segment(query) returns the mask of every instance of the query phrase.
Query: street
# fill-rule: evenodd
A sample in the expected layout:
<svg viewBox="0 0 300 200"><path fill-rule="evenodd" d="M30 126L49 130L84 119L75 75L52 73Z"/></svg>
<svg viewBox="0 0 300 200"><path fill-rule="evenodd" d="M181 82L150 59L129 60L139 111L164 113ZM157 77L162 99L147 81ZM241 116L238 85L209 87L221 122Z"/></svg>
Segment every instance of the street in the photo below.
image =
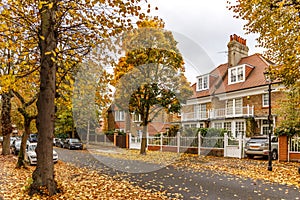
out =
<svg viewBox="0 0 300 200"><path fill-rule="evenodd" d="M155 164L151 164L140 161L125 160L121 159L105 157L106 156L92 154L88 151L79 151L55 148L59 155L59 159L62 161L74 164L81 167L87 167L96 170L100 173L106 174L112 176L117 179L127 180L134 184L146 189L150 189L154 191L166 191L166 194L172 198L181 199L255 199L300 199L300 193L298 188L284 185L269 183L258 180L254 180L247 178L242 178L229 174L207 170L201 172L197 172L190 169L186 169L170 166L165 167ZM123 171L119 169L127 169L127 173ZM146 172L144 172L147 167Z"/></svg>

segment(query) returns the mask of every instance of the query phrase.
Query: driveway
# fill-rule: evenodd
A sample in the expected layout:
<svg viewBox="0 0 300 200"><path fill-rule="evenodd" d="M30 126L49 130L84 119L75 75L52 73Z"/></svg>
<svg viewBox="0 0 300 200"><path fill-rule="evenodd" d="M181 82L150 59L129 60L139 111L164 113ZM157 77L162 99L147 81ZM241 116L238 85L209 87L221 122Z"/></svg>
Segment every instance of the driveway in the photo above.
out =
<svg viewBox="0 0 300 200"><path fill-rule="evenodd" d="M156 191L166 192L167 195L173 198L180 199L229 199L227 200L238 199L300 199L300 194L299 189L295 187L265 182L248 178L242 178L222 172L217 172L212 170L194 171L187 167L183 167L165 166L156 164L152 164L140 161L127 160L109 157L97 154L92 154L87 151L78 151L55 148L59 155L60 160L71 163L81 167L87 167L96 170L100 173L106 174L112 176L117 179L125 179L138 186ZM123 169L127 169L125 173Z"/></svg>

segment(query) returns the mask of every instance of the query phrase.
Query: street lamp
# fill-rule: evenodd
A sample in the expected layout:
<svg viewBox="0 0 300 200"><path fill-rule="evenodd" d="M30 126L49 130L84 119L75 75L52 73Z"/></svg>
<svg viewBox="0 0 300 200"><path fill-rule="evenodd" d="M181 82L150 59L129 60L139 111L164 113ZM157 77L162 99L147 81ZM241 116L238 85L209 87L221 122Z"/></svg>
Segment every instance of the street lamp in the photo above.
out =
<svg viewBox="0 0 300 200"><path fill-rule="evenodd" d="M269 102L268 113L269 111L268 115L269 135L269 142L268 140L269 146L268 163L268 171L272 171L272 157L271 144L272 128L271 123L272 125L272 121L271 104L271 94L272 88L271 90L272 81L270 76L268 72L269 71L265 72L264 73L265 77L267 82L268 82L268 104Z"/></svg>

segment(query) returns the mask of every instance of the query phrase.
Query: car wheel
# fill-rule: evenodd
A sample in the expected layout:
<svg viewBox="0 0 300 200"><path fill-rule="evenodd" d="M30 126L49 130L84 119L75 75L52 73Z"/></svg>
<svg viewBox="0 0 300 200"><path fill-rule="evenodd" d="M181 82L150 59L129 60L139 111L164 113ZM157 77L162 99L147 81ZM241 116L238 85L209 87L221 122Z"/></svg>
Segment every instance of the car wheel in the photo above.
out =
<svg viewBox="0 0 300 200"><path fill-rule="evenodd" d="M278 155L277 150L273 150L272 153L272 158L273 160L277 160L278 159Z"/></svg>
<svg viewBox="0 0 300 200"><path fill-rule="evenodd" d="M28 161L30 165L33 165L31 160L32 159L28 158Z"/></svg>
<svg viewBox="0 0 300 200"><path fill-rule="evenodd" d="M248 154L247 157L251 159L255 158L254 157L254 155Z"/></svg>

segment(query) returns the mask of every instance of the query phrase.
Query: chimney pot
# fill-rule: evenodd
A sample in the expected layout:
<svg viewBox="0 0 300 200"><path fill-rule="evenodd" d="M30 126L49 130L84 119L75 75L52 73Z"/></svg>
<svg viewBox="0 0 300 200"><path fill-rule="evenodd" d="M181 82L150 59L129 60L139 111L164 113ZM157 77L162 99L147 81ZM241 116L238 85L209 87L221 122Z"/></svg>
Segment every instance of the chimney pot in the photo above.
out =
<svg viewBox="0 0 300 200"><path fill-rule="evenodd" d="M243 38L235 34L231 35L230 36L230 41L227 46L228 46L228 62L229 66L236 66L243 57L247 57L248 55L248 48L246 45L246 39ZM237 42L232 42L235 41Z"/></svg>

